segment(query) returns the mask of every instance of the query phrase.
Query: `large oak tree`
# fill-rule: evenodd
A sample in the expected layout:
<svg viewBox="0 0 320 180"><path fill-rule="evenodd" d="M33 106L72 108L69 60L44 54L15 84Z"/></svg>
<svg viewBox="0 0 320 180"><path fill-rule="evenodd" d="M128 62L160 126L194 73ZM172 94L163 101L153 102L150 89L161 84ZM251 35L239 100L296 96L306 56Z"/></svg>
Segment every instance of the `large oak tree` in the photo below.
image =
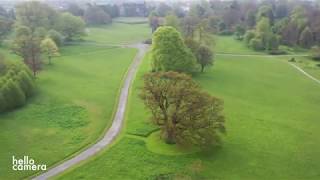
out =
<svg viewBox="0 0 320 180"><path fill-rule="evenodd" d="M220 143L220 134L225 132L224 121L224 116L222 115L223 105L222 101L201 90L197 84L188 75L170 71L172 72L159 72L146 74L144 77L144 85L141 92L141 98L143 99L146 106L151 111L153 122L161 128L162 136L167 143L175 143L187 146L194 145L202 147L207 147L211 145L216 145Z"/></svg>

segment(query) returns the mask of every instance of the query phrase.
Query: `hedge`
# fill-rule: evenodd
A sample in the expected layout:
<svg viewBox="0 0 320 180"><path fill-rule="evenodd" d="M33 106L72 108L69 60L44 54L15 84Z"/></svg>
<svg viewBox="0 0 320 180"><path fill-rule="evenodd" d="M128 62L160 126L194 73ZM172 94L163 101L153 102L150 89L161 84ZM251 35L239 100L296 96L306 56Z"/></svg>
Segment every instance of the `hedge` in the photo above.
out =
<svg viewBox="0 0 320 180"><path fill-rule="evenodd" d="M0 76L0 112L4 112L9 111L22 106L26 103L27 98L29 98L33 93L35 87L35 83L31 72L27 66L19 62L11 62L2 60L1 62L2 70L3 70Z"/></svg>

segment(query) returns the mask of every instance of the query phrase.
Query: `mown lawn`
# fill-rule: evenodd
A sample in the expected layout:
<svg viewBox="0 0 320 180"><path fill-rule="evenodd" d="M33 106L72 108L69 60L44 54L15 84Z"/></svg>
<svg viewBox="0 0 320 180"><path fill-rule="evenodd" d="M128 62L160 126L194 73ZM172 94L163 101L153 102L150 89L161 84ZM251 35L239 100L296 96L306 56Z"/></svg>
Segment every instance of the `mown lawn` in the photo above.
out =
<svg viewBox="0 0 320 180"><path fill-rule="evenodd" d="M302 68L305 71L314 77L320 80L320 61L316 61L311 59L312 58L306 57L299 57L294 59L296 59L296 60L295 64Z"/></svg>
<svg viewBox="0 0 320 180"><path fill-rule="evenodd" d="M12 156L21 157L24 155L34 158L37 162L51 165L69 156L73 153L87 145L94 142L111 123L113 113L122 79L137 50L132 49L91 47L85 46L71 46L62 49L63 56L55 59L52 66L46 66L39 75L37 81L38 90L34 98L31 99L25 107L0 116L0 162L1 166L0 171L0 179L19 179L32 173L27 171L23 173L12 171Z"/></svg>
<svg viewBox="0 0 320 180"><path fill-rule="evenodd" d="M151 35L151 31L148 24L144 23L145 24L131 24L117 23L115 22L111 25L92 27L88 28L88 35L90 36L85 37L85 40L98 42L101 43L108 43L113 44L124 43L141 42L144 40L148 39Z"/></svg>
<svg viewBox="0 0 320 180"><path fill-rule="evenodd" d="M92 143L96 142L103 133L111 124L112 116L116 106L119 89L122 84L122 80L136 53L136 49L109 47L91 45L80 45L66 46L61 49L61 57L55 58L52 66L44 65L43 69L37 79L37 85L38 89L36 95L29 101L27 105L12 112L0 115L0 179L21 179L35 173L31 171L19 172L12 171L12 155L21 158L25 155L35 159L36 163L40 164L45 163L48 167L66 158ZM92 28L89 32L85 39L91 42L107 43L114 44L128 42L132 43L141 41L149 37L148 26L143 24L135 25L121 24L115 23L109 26L104 26ZM21 60L17 56L10 54L6 47L1 47L0 53L5 55L9 60Z"/></svg>
<svg viewBox="0 0 320 180"><path fill-rule="evenodd" d="M222 147L209 152L175 156L153 153L146 148L145 138L157 128L148 122L148 114L138 97L139 89L142 84L141 76L150 69L148 57L144 60L133 86L128 107L125 133L116 144L99 155L77 167L55 178L58 179L154 179L158 177L167 178L177 176L191 177L195 179L284 179L320 179L320 157L319 153L320 145L319 117L320 93L320 86L303 75L283 60L277 58L249 57L235 57L217 56L215 66L209 69L205 73L196 75L194 79L200 83L203 88L214 95L223 99L225 103L225 110L227 133ZM194 172L192 166L196 162L202 164L200 173ZM244 52L244 49L237 49L238 45L230 52L237 53ZM225 39L231 44L230 36ZM219 37L222 42L224 37ZM254 53L247 49L248 53Z"/></svg>
<svg viewBox="0 0 320 180"><path fill-rule="evenodd" d="M235 37L233 36L214 36L214 52L217 53L243 54L263 54L263 52L257 52L253 51L247 47L245 43L242 41L235 40Z"/></svg>

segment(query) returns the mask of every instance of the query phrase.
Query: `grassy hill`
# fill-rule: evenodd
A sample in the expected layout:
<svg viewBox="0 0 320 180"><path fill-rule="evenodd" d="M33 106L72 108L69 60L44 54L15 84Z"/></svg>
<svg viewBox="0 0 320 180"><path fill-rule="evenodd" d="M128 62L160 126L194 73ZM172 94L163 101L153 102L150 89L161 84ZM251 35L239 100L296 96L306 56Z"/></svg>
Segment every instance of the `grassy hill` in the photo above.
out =
<svg viewBox="0 0 320 180"><path fill-rule="evenodd" d="M319 108L320 102L319 85L299 72L288 64L285 59L280 58L217 56L215 65L204 73L196 75L194 79L200 83L202 87L212 94L223 99L225 103L225 110L227 133L222 147L208 152L179 155L173 155L165 149L159 153L153 153L148 144L150 140L147 136L157 128L148 122L148 115L141 101L137 96L142 83L142 75L150 70L149 63L150 59L146 57L132 88L127 115L125 130L121 138L116 144L99 155L59 176L55 179L97 179L103 177L107 179L149 179L178 177L200 179L315 179L319 179L320 159L318 153L320 138L320 134L317 128L320 124L318 120L320 116ZM219 41L229 41L228 51L235 53L255 53L248 49L238 49L238 45L230 46L237 43L228 37L219 37ZM199 172L194 170L200 164ZM219 50L225 52L222 45ZM164 148L160 146L151 148Z"/></svg>
<svg viewBox="0 0 320 180"><path fill-rule="evenodd" d="M38 89L36 94L24 107L8 113L0 115L0 162L1 166L0 171L0 179L19 179L31 175L32 171L16 172L11 169L12 165L12 154L17 158L21 158L26 155L34 159L39 164L46 164L49 166L66 158L83 148L95 142L111 124L113 113L115 109L120 86L122 85L122 80L137 51L134 49L111 47L91 44L89 45L78 45L66 46L61 49L61 57L53 59L53 65L44 65L43 69L36 80ZM126 29L120 25L115 24L107 27L98 27L92 28L93 33L89 33L86 38L92 42L112 43L115 44L122 42L142 41L148 34L148 30L147 26L141 25L126 25ZM4 54L11 60L19 60L21 59L9 53L8 49L2 48L0 51ZM128 29L133 30L128 33ZM113 33L118 35L112 36Z"/></svg>

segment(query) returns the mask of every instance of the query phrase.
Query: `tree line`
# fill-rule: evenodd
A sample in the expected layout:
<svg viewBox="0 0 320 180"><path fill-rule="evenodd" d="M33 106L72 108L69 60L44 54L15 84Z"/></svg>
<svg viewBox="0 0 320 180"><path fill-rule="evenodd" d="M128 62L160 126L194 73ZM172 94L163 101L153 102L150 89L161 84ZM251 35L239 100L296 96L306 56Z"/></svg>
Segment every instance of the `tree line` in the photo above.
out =
<svg viewBox="0 0 320 180"><path fill-rule="evenodd" d="M160 127L162 137L166 143L175 144L186 147L191 146L196 146L202 148L207 148L221 144L221 140L220 135L225 133L223 110L223 101L213 96L202 90L198 84L193 80L191 76L195 69L197 62L196 58L191 49L187 47L181 33L171 26L161 26L154 32L152 42L151 56L152 72L148 73L144 75L144 85L141 90L140 97L144 101L145 105L151 112L153 122Z"/></svg>
<svg viewBox="0 0 320 180"><path fill-rule="evenodd" d="M51 65L51 58L59 55L59 46L61 46L67 41L71 41L79 39L81 36L85 35L85 22L80 18L66 12L61 12L57 11L45 3L34 1L30 2L24 2L17 5L15 9L16 9L14 25L14 31L15 31L11 47L12 52L21 57L25 64L29 66L35 76L40 69L43 62L42 57L47 57Z"/></svg>
<svg viewBox="0 0 320 180"><path fill-rule="evenodd" d="M149 22L153 30L162 25L169 25L174 27L184 35L192 38L196 35L198 39L208 40L209 38L201 32L210 31L220 35L232 35L237 39L243 41L249 47L258 51L265 51L271 54L285 54L286 50L285 46L295 48L313 49L314 52L319 49L320 39L320 5L315 1L305 1L295 0L291 1L285 0L243 1L203 1L194 2L187 11L177 5L176 6L160 5L151 12L149 16Z"/></svg>

